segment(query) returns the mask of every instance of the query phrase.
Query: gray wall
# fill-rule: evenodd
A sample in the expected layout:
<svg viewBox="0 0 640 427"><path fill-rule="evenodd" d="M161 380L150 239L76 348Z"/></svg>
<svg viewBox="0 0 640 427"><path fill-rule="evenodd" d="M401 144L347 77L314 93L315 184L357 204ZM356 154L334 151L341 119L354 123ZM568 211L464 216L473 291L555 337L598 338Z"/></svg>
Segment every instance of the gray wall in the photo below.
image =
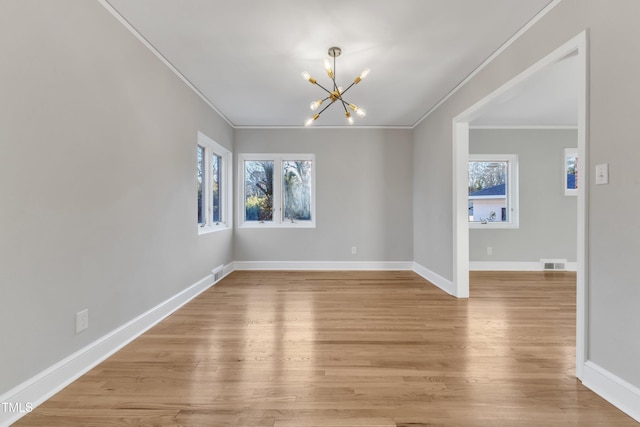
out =
<svg viewBox="0 0 640 427"><path fill-rule="evenodd" d="M452 174L452 140L451 125L452 117L448 117L443 109L436 109L422 124L414 129L413 150L413 213L414 233L413 237L414 259L416 263L449 280L453 279L453 234L452 191L453 187ZM448 126L440 126L445 120Z"/></svg>
<svg viewBox="0 0 640 427"><path fill-rule="evenodd" d="M564 0L415 128L414 137L414 256L416 262L449 279L453 278L452 227L452 119L585 29L589 29L590 51L589 68L590 80L588 142L590 175L588 185L588 284L589 304L587 312L589 318L587 359L640 388L640 373L637 363L640 358L640 340L636 339L640 324L640 312L637 308L640 294L636 262L640 253L640 229L637 225L637 213L640 209L640 198L636 197L639 184L637 161L640 156L640 146L637 142L637 118L640 95L640 56L628 54L636 51L640 32L637 20L640 15L640 3L636 0L618 0L611 2L596 0ZM610 185L594 186L593 169L597 163L610 163Z"/></svg>
<svg viewBox="0 0 640 427"><path fill-rule="evenodd" d="M198 129L231 149L234 132L98 3L81 0L54 1L0 1L0 54L6 59L0 68L0 160L0 324L3 328L0 374L0 394L32 376L207 275L213 266L237 260L413 260L447 279L453 278L452 169L452 119L584 29L590 30L589 170L597 163L610 163L610 185L595 187L592 173L588 181L589 302L588 359L640 388L640 341L635 338L640 327L637 257L640 252L640 227L635 226L639 209L637 160L640 156L636 125L640 92L640 56L634 54L640 34L640 1L564 0L414 129L411 149L411 131L352 130L237 130L238 151L316 152L318 167L318 228L310 230L237 230L235 257L231 231L198 236L195 225L194 144ZM74 314L85 307L90 309L90 329L79 335L74 335ZM354 185L346 188L341 173L349 173ZM354 259L348 250L356 244L361 251ZM372 203L378 210L362 219Z"/></svg>
<svg viewBox="0 0 640 427"><path fill-rule="evenodd" d="M471 129L469 139L469 153L474 154L517 154L519 173L519 229L469 229L469 261L500 262L537 262L542 258L566 259L570 262L576 262L577 246L577 198L573 196L565 196L563 189L563 165L564 147L577 147L577 130L489 130ZM493 255L487 255L487 247L492 247Z"/></svg>
<svg viewBox="0 0 640 427"><path fill-rule="evenodd" d="M235 133L235 154L243 153L316 153L316 182L317 188L316 229L271 229L237 228L235 235L235 261L412 261L412 217L411 130L324 129L311 128L307 129L269 129L261 130L237 129ZM358 255L351 255L351 246L358 246Z"/></svg>
<svg viewBox="0 0 640 427"><path fill-rule="evenodd" d="M212 267L233 261L232 230L198 237L196 219L195 147L198 129L232 150L233 130L96 1L72 0L57 2L20 0L0 2L0 54L4 59L0 71L0 274L0 324L3 328L0 355L0 395L8 390L210 274ZM75 312L89 308L89 330L75 335Z"/></svg>

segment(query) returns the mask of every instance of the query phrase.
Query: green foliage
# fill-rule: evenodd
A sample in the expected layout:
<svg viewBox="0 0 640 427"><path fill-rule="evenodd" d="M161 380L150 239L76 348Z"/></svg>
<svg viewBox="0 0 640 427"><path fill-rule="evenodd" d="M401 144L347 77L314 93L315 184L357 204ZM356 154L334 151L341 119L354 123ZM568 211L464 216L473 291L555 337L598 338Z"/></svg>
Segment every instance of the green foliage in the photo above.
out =
<svg viewBox="0 0 640 427"><path fill-rule="evenodd" d="M245 219L251 221L251 220L256 221L256 220L260 221L271 220L272 218L272 201L270 197L264 196L258 197L257 195L253 195L248 197L245 201Z"/></svg>

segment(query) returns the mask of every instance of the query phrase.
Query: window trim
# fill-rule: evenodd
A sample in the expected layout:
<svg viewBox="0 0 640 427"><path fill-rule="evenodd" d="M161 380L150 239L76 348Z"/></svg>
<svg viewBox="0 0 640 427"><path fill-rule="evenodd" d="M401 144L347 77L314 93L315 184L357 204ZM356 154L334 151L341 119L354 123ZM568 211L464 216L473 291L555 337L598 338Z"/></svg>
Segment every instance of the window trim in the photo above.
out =
<svg viewBox="0 0 640 427"><path fill-rule="evenodd" d="M239 153L237 166L238 174L238 194L237 215L238 227L245 228L316 228L316 171L317 165L314 153ZM253 160L262 161L274 161L273 206L273 220L268 222L250 221L245 221L245 177L244 162ZM289 222L282 219L282 212L284 200L283 193L283 161L303 161L308 160L312 162L311 173L311 198L310 202L311 220L307 220Z"/></svg>
<svg viewBox="0 0 640 427"><path fill-rule="evenodd" d="M510 211L509 221L503 222L491 222L493 221L481 222L478 221L474 222L468 221L469 227L473 229L519 229L519 183L518 158L518 154L469 154L468 162L487 162L491 161L502 162L507 162L507 205ZM467 194L467 201L470 199Z"/></svg>
<svg viewBox="0 0 640 427"><path fill-rule="evenodd" d="M203 188L208 189L203 192L203 205L206 206L204 218L206 222L197 224L199 235L229 229L233 227L233 209L232 196L233 188L232 153L227 149L210 138L198 130L196 150L198 146L204 147L204 167ZM211 166L212 168L211 160L213 155L220 156L220 176L223 184L219 186L220 196L220 209L221 221L214 223L212 217L213 202L210 190L212 179Z"/></svg>

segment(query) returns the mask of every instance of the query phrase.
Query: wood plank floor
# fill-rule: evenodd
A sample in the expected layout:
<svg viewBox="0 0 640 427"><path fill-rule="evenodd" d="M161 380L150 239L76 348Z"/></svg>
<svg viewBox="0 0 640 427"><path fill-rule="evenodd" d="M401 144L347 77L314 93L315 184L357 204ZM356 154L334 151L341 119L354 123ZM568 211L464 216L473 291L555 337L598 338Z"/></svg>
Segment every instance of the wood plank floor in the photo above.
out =
<svg viewBox="0 0 640 427"><path fill-rule="evenodd" d="M505 426L633 426L639 424L581 385L575 378L575 275L571 273L472 273L470 300L456 300L411 272L235 272L20 420L18 426L96 426L137 425L313 427L354 426L362 427Z"/></svg>

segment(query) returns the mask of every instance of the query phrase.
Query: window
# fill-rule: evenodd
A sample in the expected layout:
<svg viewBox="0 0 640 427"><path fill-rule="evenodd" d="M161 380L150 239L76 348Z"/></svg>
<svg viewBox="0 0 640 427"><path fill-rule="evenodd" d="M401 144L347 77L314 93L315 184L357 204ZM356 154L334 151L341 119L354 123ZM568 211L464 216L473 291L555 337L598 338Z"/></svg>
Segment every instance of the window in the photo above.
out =
<svg viewBox="0 0 640 427"><path fill-rule="evenodd" d="M197 188L198 224L200 233L204 233L229 228L232 219L230 196L232 189L231 154L228 150L218 144L199 131L197 150Z"/></svg>
<svg viewBox="0 0 640 427"><path fill-rule="evenodd" d="M239 160L240 203L239 218L241 226L258 227L267 227L271 226L286 227L315 227L315 179L314 154L242 154Z"/></svg>
<svg viewBox="0 0 640 427"><path fill-rule="evenodd" d="M564 148L564 194L567 195L577 196L579 179L578 181L578 155L577 148Z"/></svg>
<svg viewBox="0 0 640 427"><path fill-rule="evenodd" d="M222 158L223 157L214 153L211 157L211 178L212 222L219 223L222 221L221 200L221 196L220 185L222 185L221 170Z"/></svg>
<svg viewBox="0 0 640 427"><path fill-rule="evenodd" d="M202 225L205 221L205 207L203 190L205 171L205 148L199 145L198 144L197 151L197 173L198 187L197 191L198 211L198 224Z"/></svg>
<svg viewBox="0 0 640 427"><path fill-rule="evenodd" d="M518 228L518 182L517 155L470 155L468 187L469 193L468 199L469 223L472 228Z"/></svg>

